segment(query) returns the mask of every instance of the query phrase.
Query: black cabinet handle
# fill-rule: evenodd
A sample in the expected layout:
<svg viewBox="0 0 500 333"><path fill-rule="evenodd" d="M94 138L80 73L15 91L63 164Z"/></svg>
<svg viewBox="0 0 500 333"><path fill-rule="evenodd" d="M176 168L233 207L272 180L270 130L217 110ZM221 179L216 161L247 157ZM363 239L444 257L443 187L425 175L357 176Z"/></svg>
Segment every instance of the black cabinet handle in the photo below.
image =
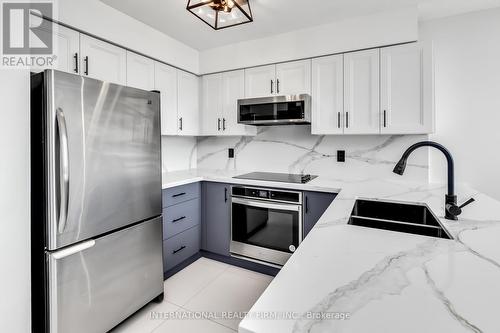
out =
<svg viewBox="0 0 500 333"><path fill-rule="evenodd" d="M87 55L84 59L85 65L85 69L84 73L85 75L89 75L89 59Z"/></svg>
<svg viewBox="0 0 500 333"><path fill-rule="evenodd" d="M275 81L271 80L271 94L273 94L274 82Z"/></svg>
<svg viewBox="0 0 500 333"><path fill-rule="evenodd" d="M179 119L179 130L181 130L182 132L183 128L183 119L181 116Z"/></svg>
<svg viewBox="0 0 500 333"><path fill-rule="evenodd" d="M349 112L346 112L346 128L350 127L349 126Z"/></svg>
<svg viewBox="0 0 500 333"><path fill-rule="evenodd" d="M222 122L223 126L222 128L224 132L226 129L226 120L224 117Z"/></svg>
<svg viewBox="0 0 500 333"><path fill-rule="evenodd" d="M182 217L172 220L172 223L175 223L180 221L186 218L186 216L182 216Z"/></svg>
<svg viewBox="0 0 500 333"><path fill-rule="evenodd" d="M178 249L173 251L172 254L175 254L185 249L186 247L187 246L182 246Z"/></svg>
<svg viewBox="0 0 500 333"><path fill-rule="evenodd" d="M180 193L172 195L173 198L179 197L184 195L187 193L183 192L181 193Z"/></svg>
<svg viewBox="0 0 500 333"><path fill-rule="evenodd" d="M305 213L307 214L309 211L309 207L308 198L306 195L305 200Z"/></svg>
<svg viewBox="0 0 500 333"><path fill-rule="evenodd" d="M222 119L218 118L218 125L217 126L219 132L221 129L221 120Z"/></svg>
<svg viewBox="0 0 500 333"><path fill-rule="evenodd" d="M384 110L383 113L383 126L384 128L387 127L386 116L386 110Z"/></svg>
<svg viewBox="0 0 500 333"><path fill-rule="evenodd" d="M224 199L226 203L228 199L227 194L227 188L225 188L224 191L225 191L224 194Z"/></svg>
<svg viewBox="0 0 500 333"><path fill-rule="evenodd" d="M280 82L279 79L276 80L277 84L276 82L277 88L277 92L279 95L280 90L279 92L280 88L279 87Z"/></svg>
<svg viewBox="0 0 500 333"><path fill-rule="evenodd" d="M341 114L342 113L338 112L338 128L341 128Z"/></svg>
<svg viewBox="0 0 500 333"><path fill-rule="evenodd" d="M79 72L78 57L78 53L75 53L73 57L75 60L75 65L74 72L77 73Z"/></svg>

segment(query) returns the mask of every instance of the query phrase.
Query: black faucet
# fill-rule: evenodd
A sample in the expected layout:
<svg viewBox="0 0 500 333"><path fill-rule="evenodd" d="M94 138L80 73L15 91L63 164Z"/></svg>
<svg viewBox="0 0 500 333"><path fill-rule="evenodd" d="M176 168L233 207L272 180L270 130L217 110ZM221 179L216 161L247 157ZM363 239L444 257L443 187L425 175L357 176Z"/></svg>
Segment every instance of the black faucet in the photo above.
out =
<svg viewBox="0 0 500 333"><path fill-rule="evenodd" d="M433 147L441 151L445 156L447 160L448 170L448 192L445 196L445 218L451 220L458 220L457 216L461 214L462 208L475 201L472 197L463 204L459 206L457 204L457 196L455 195L454 178L454 162L450 152L442 145L431 141L423 141L412 145L404 152L401 158L394 168L393 172L400 175L403 175L409 155L418 148L425 146Z"/></svg>

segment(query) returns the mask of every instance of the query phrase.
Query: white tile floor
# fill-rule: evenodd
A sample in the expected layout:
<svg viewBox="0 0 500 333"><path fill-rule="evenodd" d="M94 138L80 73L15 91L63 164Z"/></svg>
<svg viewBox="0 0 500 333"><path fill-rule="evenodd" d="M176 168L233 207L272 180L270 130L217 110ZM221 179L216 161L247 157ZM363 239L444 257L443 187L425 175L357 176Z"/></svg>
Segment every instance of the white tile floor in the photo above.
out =
<svg viewBox="0 0 500 333"><path fill-rule="evenodd" d="M200 259L165 281L165 299L161 304L151 303L113 330L113 333L148 333L152 332L159 333L167 332L184 333L198 332L215 333L229 333L237 331L240 319L213 318L207 319L187 319L194 315L199 316L200 313L241 312L248 311L272 280L272 277L204 258ZM170 316L175 315L176 319L162 318L151 318L152 313L160 313Z"/></svg>

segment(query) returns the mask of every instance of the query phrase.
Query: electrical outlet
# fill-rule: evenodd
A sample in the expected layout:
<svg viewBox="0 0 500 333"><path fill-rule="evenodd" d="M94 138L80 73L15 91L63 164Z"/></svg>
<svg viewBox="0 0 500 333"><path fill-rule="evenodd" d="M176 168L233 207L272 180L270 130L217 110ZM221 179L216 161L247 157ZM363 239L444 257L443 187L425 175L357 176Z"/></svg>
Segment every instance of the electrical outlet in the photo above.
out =
<svg viewBox="0 0 500 333"><path fill-rule="evenodd" d="M229 148L228 151L228 157L230 158L234 158L234 148Z"/></svg>
<svg viewBox="0 0 500 333"><path fill-rule="evenodd" d="M345 162L345 151L343 150L338 150L337 153L337 162Z"/></svg>

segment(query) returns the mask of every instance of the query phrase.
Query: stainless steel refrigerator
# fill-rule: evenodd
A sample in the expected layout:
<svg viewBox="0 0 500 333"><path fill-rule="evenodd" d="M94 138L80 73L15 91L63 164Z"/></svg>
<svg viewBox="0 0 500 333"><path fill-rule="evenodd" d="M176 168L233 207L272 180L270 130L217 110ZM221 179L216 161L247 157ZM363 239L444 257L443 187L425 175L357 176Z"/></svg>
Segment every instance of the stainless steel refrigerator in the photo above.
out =
<svg viewBox="0 0 500 333"><path fill-rule="evenodd" d="M31 224L32 282L32 316L34 332L85 333L108 331L152 300L161 300L163 296L162 240L160 99L159 94L57 71L49 70L31 76L31 154L32 220Z"/></svg>

